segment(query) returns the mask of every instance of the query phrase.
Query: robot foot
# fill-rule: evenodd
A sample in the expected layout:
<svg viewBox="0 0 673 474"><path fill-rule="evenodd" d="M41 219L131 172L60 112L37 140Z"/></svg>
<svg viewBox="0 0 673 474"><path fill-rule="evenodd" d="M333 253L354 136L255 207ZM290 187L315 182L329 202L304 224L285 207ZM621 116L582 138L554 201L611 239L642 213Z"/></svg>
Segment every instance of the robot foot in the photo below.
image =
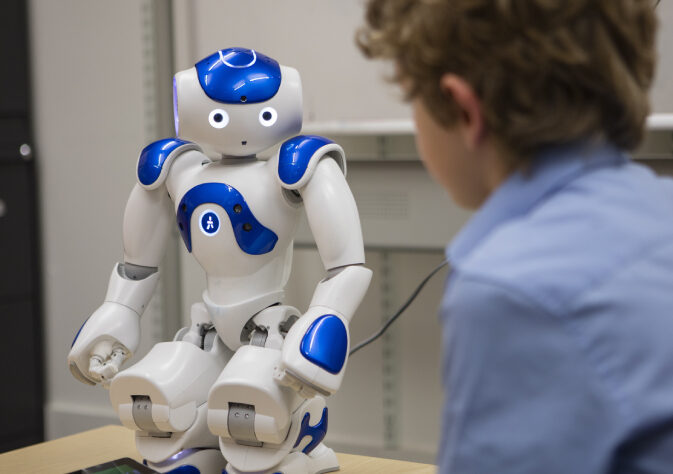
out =
<svg viewBox="0 0 673 474"><path fill-rule="evenodd" d="M336 456L333 450L321 443L308 455L300 451L296 451L289 454L277 465L266 471L254 473L256 474L319 474L331 472L339 470L339 464ZM250 474L245 471L239 471L229 463L223 474Z"/></svg>
<svg viewBox="0 0 673 474"><path fill-rule="evenodd" d="M320 474L339 470L339 463L336 455L334 451L323 443L320 443L309 455L309 465L311 468L313 473Z"/></svg>
<svg viewBox="0 0 673 474"><path fill-rule="evenodd" d="M155 463L144 461L146 465L157 472L164 473L197 474L222 473L227 463L218 449L200 449L186 449L176 454L170 458L160 463Z"/></svg>

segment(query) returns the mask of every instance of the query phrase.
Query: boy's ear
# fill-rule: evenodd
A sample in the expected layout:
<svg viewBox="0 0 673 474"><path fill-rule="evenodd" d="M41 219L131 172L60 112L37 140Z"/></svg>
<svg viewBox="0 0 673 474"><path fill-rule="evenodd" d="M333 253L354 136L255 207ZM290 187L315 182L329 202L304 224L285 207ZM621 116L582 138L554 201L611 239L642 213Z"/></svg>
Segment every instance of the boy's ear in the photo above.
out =
<svg viewBox="0 0 673 474"><path fill-rule="evenodd" d="M471 149L477 148L481 143L485 135L485 127L481 101L479 99L471 85L463 78L457 75L450 73L446 73L440 77L440 89L456 106L459 112L457 124L467 146Z"/></svg>

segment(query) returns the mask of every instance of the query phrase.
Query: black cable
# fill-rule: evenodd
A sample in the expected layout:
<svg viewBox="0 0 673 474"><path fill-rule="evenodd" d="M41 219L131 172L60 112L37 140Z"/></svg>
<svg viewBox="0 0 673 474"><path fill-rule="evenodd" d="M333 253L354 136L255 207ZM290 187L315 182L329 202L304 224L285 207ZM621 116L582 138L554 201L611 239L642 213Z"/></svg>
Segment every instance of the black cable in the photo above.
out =
<svg viewBox="0 0 673 474"><path fill-rule="evenodd" d="M429 280L444 267L450 262L448 260L444 260L441 264L430 272L421 282L404 304L400 308L397 312L390 317L377 332L351 349L348 356L352 356L357 351L379 338L389 327L408 307L412 303Z"/></svg>

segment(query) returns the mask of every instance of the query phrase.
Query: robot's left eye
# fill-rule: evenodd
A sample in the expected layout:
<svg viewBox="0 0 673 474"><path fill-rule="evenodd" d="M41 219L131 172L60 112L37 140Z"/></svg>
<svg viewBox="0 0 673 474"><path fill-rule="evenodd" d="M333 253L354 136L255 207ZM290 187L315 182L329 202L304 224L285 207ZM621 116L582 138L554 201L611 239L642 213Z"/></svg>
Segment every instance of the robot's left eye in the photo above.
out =
<svg viewBox="0 0 673 474"><path fill-rule="evenodd" d="M264 127L269 127L275 124L277 120L277 112L274 108L270 107L266 107L260 111L259 116L259 121Z"/></svg>
<svg viewBox="0 0 673 474"><path fill-rule="evenodd" d="M209 122L212 127L220 129L226 127L229 122L229 117L226 111L222 109L215 109L210 112L209 117Z"/></svg>

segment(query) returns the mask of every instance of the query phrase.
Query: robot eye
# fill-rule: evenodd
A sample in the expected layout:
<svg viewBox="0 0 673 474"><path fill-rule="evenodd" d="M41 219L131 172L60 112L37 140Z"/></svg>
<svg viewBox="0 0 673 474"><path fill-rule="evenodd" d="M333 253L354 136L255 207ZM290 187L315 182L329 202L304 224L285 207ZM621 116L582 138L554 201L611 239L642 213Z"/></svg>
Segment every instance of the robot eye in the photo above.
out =
<svg viewBox="0 0 673 474"><path fill-rule="evenodd" d="M264 127L269 127L275 124L277 120L277 113L275 109L271 107L266 107L260 111L259 116L259 121Z"/></svg>
<svg viewBox="0 0 673 474"><path fill-rule="evenodd" d="M222 109L215 109L210 112L209 117L209 122L212 127L220 129L226 127L229 122L229 117L226 111Z"/></svg>

